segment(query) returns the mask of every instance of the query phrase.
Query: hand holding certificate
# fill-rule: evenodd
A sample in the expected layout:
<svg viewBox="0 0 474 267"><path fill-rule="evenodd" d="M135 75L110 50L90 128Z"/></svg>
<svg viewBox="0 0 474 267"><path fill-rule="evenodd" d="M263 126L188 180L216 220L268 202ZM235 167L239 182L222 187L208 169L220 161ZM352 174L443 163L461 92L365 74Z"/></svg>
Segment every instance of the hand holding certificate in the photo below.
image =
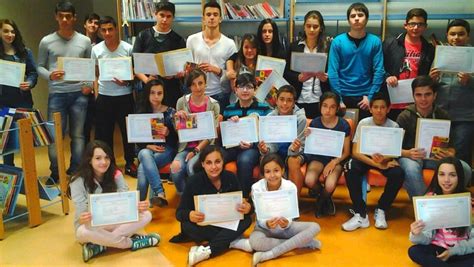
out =
<svg viewBox="0 0 474 267"><path fill-rule="evenodd" d="M214 122L214 114L210 111L205 111L207 112L195 113L196 118L197 126L196 128L182 129L178 129L178 134L179 142L184 142L199 141L207 139L212 139L216 138L216 130Z"/></svg>
<svg viewBox="0 0 474 267"><path fill-rule="evenodd" d="M129 143L146 143L165 142L165 137L158 134L160 131L159 127L164 127L164 120L163 113L154 113L150 114L129 114L127 117L127 135Z"/></svg>
<svg viewBox="0 0 474 267"><path fill-rule="evenodd" d="M306 138L305 144L304 153L309 154L328 156L335 157L341 157L343 149L344 143L345 133L340 131L336 131L316 128L307 128L310 130L310 134Z"/></svg>
<svg viewBox="0 0 474 267"><path fill-rule="evenodd" d="M298 72L310 72L314 73L321 72L325 72L327 59L327 53L311 53L295 52L291 52L291 70Z"/></svg>
<svg viewBox="0 0 474 267"><path fill-rule="evenodd" d="M299 211L298 202L296 194L296 190L275 190L277 191L257 192L253 193L253 198L255 206L255 210L257 215L257 220L268 220L272 218L279 217L283 217L289 219L291 219L299 217Z"/></svg>
<svg viewBox="0 0 474 267"><path fill-rule="evenodd" d="M259 55L257 58L256 69L254 70L266 70L270 69L277 72L280 76L283 76L286 64L286 60L277 58Z"/></svg>
<svg viewBox="0 0 474 267"><path fill-rule="evenodd" d="M23 63L18 63L4 60L0 60L0 85L5 85L13 87L20 87L20 83L24 81L25 71L26 65Z"/></svg>
<svg viewBox="0 0 474 267"><path fill-rule="evenodd" d="M132 62L130 57L120 57L118 58L102 58L98 60L99 64L99 81L112 81L116 79L124 81L133 80Z"/></svg>
<svg viewBox="0 0 474 267"><path fill-rule="evenodd" d="M391 103L394 104L398 104L413 103L414 101L411 86L411 84L414 79L407 79L405 80L399 80L397 86L393 87L389 85L387 85L387 87Z"/></svg>
<svg viewBox="0 0 474 267"><path fill-rule="evenodd" d="M236 146L240 144L240 142L253 143L258 142L257 122L255 117L246 117L244 118L240 118L238 122L226 121L220 122L220 126L222 139L222 146L227 147Z"/></svg>
<svg viewBox="0 0 474 267"><path fill-rule="evenodd" d="M223 193L218 194L200 195L194 196L194 203L197 211L204 214L204 220L197 225L207 225L215 223L234 221L243 219L243 214L237 210L237 206L242 203L242 191L237 192Z"/></svg>
<svg viewBox="0 0 474 267"><path fill-rule="evenodd" d="M263 116L259 118L259 140L268 143L290 143L294 141L297 137L297 115L289 115L283 116Z"/></svg>
<svg viewBox="0 0 474 267"><path fill-rule="evenodd" d="M403 128L384 127L376 126L361 126L361 133L359 143L359 152L367 155L380 154L384 156L398 157L402 155L401 154L404 132Z"/></svg>
<svg viewBox="0 0 474 267"><path fill-rule="evenodd" d="M173 76L183 71L185 66L187 62L193 62L193 56L191 50L188 48L184 48L156 54L155 57L156 64L158 68L159 75L163 77L169 76Z"/></svg>
<svg viewBox="0 0 474 267"><path fill-rule="evenodd" d="M60 70L64 71L63 81L95 81L95 59L78 58L58 57L57 67L59 71Z"/></svg>
<svg viewBox="0 0 474 267"><path fill-rule="evenodd" d="M424 119L418 118L417 123L416 134L415 147L417 148L424 149L425 153L425 158L428 158L432 149L431 148L433 141L433 137L437 136L440 137L445 137L449 138L450 130L451 125L449 120L428 119Z"/></svg>
<svg viewBox="0 0 474 267"><path fill-rule="evenodd" d="M457 72L474 73L474 47L460 46L444 46L438 45L436 47L435 58L433 63L434 67L441 71L450 72Z"/></svg>
<svg viewBox="0 0 474 267"><path fill-rule="evenodd" d="M422 220L425 224L424 230L432 230L445 228L466 227L471 225L471 197L469 192L465 193L453 194L446 195L414 197L413 201L415 212L415 216L416 220Z"/></svg>
<svg viewBox="0 0 474 267"><path fill-rule="evenodd" d="M89 195L89 207L92 217L91 226L102 226L132 222L138 221L138 191L130 191L126 192L94 194Z"/></svg>

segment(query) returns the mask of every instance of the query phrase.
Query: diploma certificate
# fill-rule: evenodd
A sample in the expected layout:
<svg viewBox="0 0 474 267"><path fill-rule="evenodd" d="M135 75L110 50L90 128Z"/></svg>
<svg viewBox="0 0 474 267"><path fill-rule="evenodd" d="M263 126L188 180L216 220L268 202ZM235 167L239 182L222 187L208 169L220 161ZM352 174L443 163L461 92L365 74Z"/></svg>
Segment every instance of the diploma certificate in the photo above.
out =
<svg viewBox="0 0 474 267"><path fill-rule="evenodd" d="M402 128L385 127L375 126L362 126L361 131L359 143L359 152L363 154L370 155L377 153L386 156L393 157L397 157L401 156L402 145L403 141L404 131Z"/></svg>
<svg viewBox="0 0 474 267"><path fill-rule="evenodd" d="M474 73L474 47L458 46L441 46L436 46L435 58L433 63L434 67L441 71L448 72L456 72Z"/></svg>
<svg viewBox="0 0 474 267"><path fill-rule="evenodd" d="M434 196L422 196L413 198L413 204L415 212L415 216L416 220L422 220L426 225L424 230L432 230L445 228L466 227L471 225L471 197L469 192L465 193Z"/></svg>
<svg viewBox="0 0 474 267"><path fill-rule="evenodd" d="M255 205L255 209L258 220L266 220L277 217L283 217L289 219L291 219L299 217L299 211L298 202L296 194L296 190L275 190L277 191L257 192L253 193L253 198Z"/></svg>
<svg viewBox="0 0 474 267"><path fill-rule="evenodd" d="M160 138L153 134L153 130L157 127L164 126L164 117L162 113L153 113L151 114L129 114L127 117L127 135L129 143L146 143L165 142L165 138ZM162 125L156 125L161 124Z"/></svg>
<svg viewBox="0 0 474 267"><path fill-rule="evenodd" d="M290 66L291 70L298 72L325 72L327 59L327 53L311 53L295 52L291 52L291 64Z"/></svg>
<svg viewBox="0 0 474 267"><path fill-rule="evenodd" d="M155 58L155 54L151 53L133 53L134 72L137 73L153 75L157 75L159 74L157 64L156 66Z"/></svg>
<svg viewBox="0 0 474 267"><path fill-rule="evenodd" d="M18 88L20 85L20 83L24 81L25 71L26 65L23 63L11 62L13 61L0 60L0 85L5 85Z"/></svg>
<svg viewBox="0 0 474 267"><path fill-rule="evenodd" d="M195 207L198 212L204 213L205 217L204 221L197 224L202 225L206 225L214 223L234 221L243 219L243 214L237 211L237 205L242 203L242 191L225 193L216 194L200 195L194 196L194 201Z"/></svg>
<svg viewBox="0 0 474 267"><path fill-rule="evenodd" d="M216 138L216 130L214 120L214 114L210 111L205 111L207 112L195 113L197 122L197 128L187 129L182 129L178 130L178 134L179 142L185 143L183 142L199 141L207 139L212 139Z"/></svg>
<svg viewBox="0 0 474 267"><path fill-rule="evenodd" d="M184 71L184 68L187 62L193 62L193 58L192 51L188 48L184 48L161 53L155 55L156 64L158 68L159 75L164 77L167 76L171 76L175 75L179 72Z"/></svg>
<svg viewBox="0 0 474 267"><path fill-rule="evenodd" d="M451 125L449 120L428 119L424 119L418 118L417 123L415 147L424 149L426 154L425 157L429 158L430 153L433 139L434 136L445 137L449 138L450 130Z"/></svg>
<svg viewBox="0 0 474 267"><path fill-rule="evenodd" d="M91 226L101 226L134 222L138 221L139 217L138 210L138 200L139 198L138 191L130 191L126 192L109 193L93 194L89 194L89 211L91 212L92 216Z"/></svg>
<svg viewBox="0 0 474 267"><path fill-rule="evenodd" d="M222 146L227 147L235 146L239 145L241 141L248 143L253 143L258 142L257 119L254 117L243 117L245 118L240 118L238 122L226 121L220 122L220 126L222 141Z"/></svg>
<svg viewBox="0 0 474 267"><path fill-rule="evenodd" d="M336 157L341 157L343 149L345 136L344 132L310 127L310 134L306 138L304 152L306 154L310 154L327 156Z"/></svg>
<svg viewBox="0 0 474 267"><path fill-rule="evenodd" d="M289 115L283 116L263 116L259 117L259 140L268 143L282 143L293 142L297 137L297 115Z"/></svg>
<svg viewBox="0 0 474 267"><path fill-rule="evenodd" d="M131 57L120 57L116 58L102 58L98 60L99 64L99 81L113 81L115 78L124 81L132 80L133 78L132 64Z"/></svg>
<svg viewBox="0 0 474 267"><path fill-rule="evenodd" d="M58 57L57 65L58 69L64 71L64 75L63 80L66 81L95 81L96 76L95 69L95 59L79 58Z"/></svg>
<svg viewBox="0 0 474 267"><path fill-rule="evenodd" d="M280 76L283 76L286 64L286 60L277 58L259 55L257 58L256 69L257 70L266 70L271 69L272 73L276 71Z"/></svg>
<svg viewBox="0 0 474 267"><path fill-rule="evenodd" d="M274 71L272 71L269 76L265 79L261 85L257 88L255 97L261 102L264 102L268 94L272 88L273 87L274 87L278 90L281 86L290 84L281 76L281 75Z"/></svg>
<svg viewBox="0 0 474 267"><path fill-rule="evenodd" d="M405 80L399 80L397 86L393 87L389 85L387 85L388 93L389 93L390 101L392 104L399 104L412 103L414 102L413 95L411 87L411 84L414 79L407 79Z"/></svg>

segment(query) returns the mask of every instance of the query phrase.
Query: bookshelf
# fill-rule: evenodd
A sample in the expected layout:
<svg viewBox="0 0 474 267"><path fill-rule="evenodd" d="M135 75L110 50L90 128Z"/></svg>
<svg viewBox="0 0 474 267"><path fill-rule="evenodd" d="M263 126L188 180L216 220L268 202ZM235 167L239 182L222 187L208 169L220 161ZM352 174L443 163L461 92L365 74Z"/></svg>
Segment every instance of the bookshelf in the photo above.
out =
<svg viewBox="0 0 474 267"><path fill-rule="evenodd" d="M38 186L38 180L34 147L33 127L38 124L32 124L32 120L28 118L18 120L18 128L11 130L18 131L19 137L19 149L21 156L24 180L25 196L27 204L27 212L4 218L0 215L0 239L4 239L4 223L28 214L30 228L40 225L42 221L41 214L40 196ZM69 202L66 194L67 188L67 179L65 169L65 163L62 132L61 127L61 117L60 113L53 113L53 121L42 124L53 124L55 133L56 150L58 157L58 165L60 188L60 199L50 204L61 202L63 214L69 214ZM11 153L18 152L18 149L8 150L7 153Z"/></svg>

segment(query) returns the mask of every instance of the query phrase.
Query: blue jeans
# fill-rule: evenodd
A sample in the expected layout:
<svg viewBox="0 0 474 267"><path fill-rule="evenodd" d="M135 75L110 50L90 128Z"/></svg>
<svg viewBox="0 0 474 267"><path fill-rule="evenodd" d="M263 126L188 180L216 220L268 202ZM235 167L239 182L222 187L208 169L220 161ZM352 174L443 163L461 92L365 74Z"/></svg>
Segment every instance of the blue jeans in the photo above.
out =
<svg viewBox="0 0 474 267"><path fill-rule="evenodd" d="M154 196L164 192L159 171L159 169L165 166L172 161L176 153L176 150L170 146L165 145L165 152L155 152L149 149L145 148L141 150L138 154L138 158L140 162L137 172L137 188L140 193L140 200L142 201L146 199L149 184Z"/></svg>
<svg viewBox="0 0 474 267"><path fill-rule="evenodd" d="M225 150L225 163L237 160L237 176L239 180L241 187L243 191L243 196L248 197L250 192L253 176L253 171L254 167L258 165L260 155L258 149L254 148L244 149L238 147Z"/></svg>
<svg viewBox="0 0 474 267"><path fill-rule="evenodd" d="M423 169L430 169L435 170L437 166L437 161L429 159L419 160L414 160L406 157L402 157L398 160L401 167L405 173L405 181L404 186L407 191L410 198L417 196L421 196L425 194L427 190L427 187L424 182L423 175ZM468 164L461 160L463 166L465 181L465 185L470 184L471 176L471 169Z"/></svg>
<svg viewBox="0 0 474 267"><path fill-rule="evenodd" d="M226 92L223 92L210 96L214 99L218 101L220 108L220 114L223 114L224 109L229 105L230 93Z"/></svg>
<svg viewBox="0 0 474 267"><path fill-rule="evenodd" d="M474 122L472 121L461 122L453 121L452 124L452 135L453 145L456 151L456 157L470 164L472 161L472 153L471 149L473 144L474 136Z"/></svg>
<svg viewBox="0 0 474 267"><path fill-rule="evenodd" d="M84 131L83 130L87 112L88 98L79 91L78 92L64 93L55 93L49 94L48 101L48 120L53 120L53 113L57 112L61 112L61 121L63 137L65 134L68 121L69 123L69 135L71 139L71 147L70 149L71 153L70 166L66 173L74 173L79 165L81 160L85 145ZM50 162L51 177L58 177L58 171L56 149L55 144L48 146L48 153ZM50 133L54 138L54 127L50 126Z"/></svg>
<svg viewBox="0 0 474 267"><path fill-rule="evenodd" d="M179 170L175 171L174 172L172 167L171 171L170 175L175 185L178 194L181 195L184 190L184 189L186 182L186 177L191 176L194 174L193 166L198 162L199 155L196 155L188 161L187 162L185 161L186 155L193 149L188 149L188 148L180 152L175 156L174 161L179 161L180 165L180 166Z"/></svg>

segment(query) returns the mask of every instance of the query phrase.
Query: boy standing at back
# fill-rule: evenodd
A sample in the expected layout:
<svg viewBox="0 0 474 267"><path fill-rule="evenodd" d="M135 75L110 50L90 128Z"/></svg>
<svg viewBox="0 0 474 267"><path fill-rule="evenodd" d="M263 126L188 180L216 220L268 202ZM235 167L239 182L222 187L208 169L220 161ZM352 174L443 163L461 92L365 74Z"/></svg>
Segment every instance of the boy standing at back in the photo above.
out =
<svg viewBox="0 0 474 267"><path fill-rule="evenodd" d="M358 125L353 140L352 159L345 164L347 185L353 205L353 212L354 216L342 225L342 229L346 231L353 231L359 228L367 228L370 224L367 214L367 206L362 196L362 179L369 169L375 169L381 172L387 179L383 193L379 200L374 216L376 229L386 229L388 226L385 217L385 213L391 206L404 182L404 174L396 159L387 157L377 153L370 156L359 153L359 146L358 142L361 137L361 126L374 126L399 128L398 124L386 117L390 110L390 101L387 96L379 92L374 95L370 102L370 112L372 116L361 120Z"/></svg>
<svg viewBox="0 0 474 267"><path fill-rule="evenodd" d="M420 75L428 75L429 71L434 58L434 47L422 36L427 28L427 14L425 10L421 8L415 8L408 11L404 28L406 32L401 34L394 38L388 38L383 42L384 64L387 78L385 79L387 85L394 87L398 85L398 80L413 79ZM408 105L407 103L401 103L399 104L392 104L389 118L395 121L398 116Z"/></svg>
<svg viewBox="0 0 474 267"><path fill-rule="evenodd" d="M380 38L378 36L366 32L366 27L369 16L369 12L366 6L361 3L353 3L347 10L347 19L350 25L350 31L339 35L332 41L329 54L328 73L329 80L332 90L341 97L341 108L356 108L360 110L359 115L360 119L370 116L369 109L369 102L377 91L378 92L383 82L384 76L382 45Z"/></svg>

